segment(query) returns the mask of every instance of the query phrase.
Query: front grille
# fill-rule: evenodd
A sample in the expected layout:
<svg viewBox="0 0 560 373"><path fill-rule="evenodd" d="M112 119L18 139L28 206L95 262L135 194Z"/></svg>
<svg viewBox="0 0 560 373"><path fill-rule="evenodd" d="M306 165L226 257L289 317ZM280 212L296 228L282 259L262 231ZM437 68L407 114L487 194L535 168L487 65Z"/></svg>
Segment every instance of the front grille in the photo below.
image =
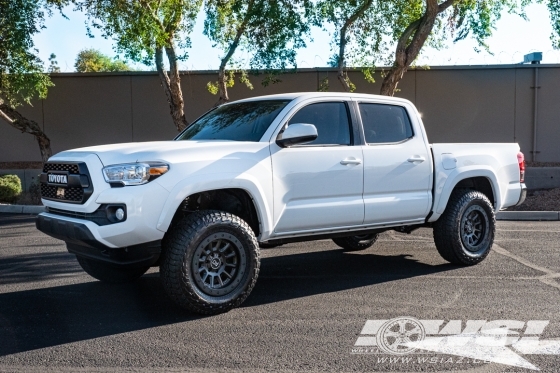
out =
<svg viewBox="0 0 560 373"><path fill-rule="evenodd" d="M55 200L62 202L66 202L70 201L75 202L81 202L83 198L84 194L83 188L79 187L72 187L64 188L64 198L57 196L57 191L60 187L45 184L41 183L41 194L42 198L50 199Z"/></svg>
<svg viewBox="0 0 560 373"><path fill-rule="evenodd" d="M43 168L43 172L46 173L50 171L66 171L71 174L79 174L79 168L77 164L63 163L46 163Z"/></svg>
<svg viewBox="0 0 560 373"><path fill-rule="evenodd" d="M68 203L81 204L85 203L93 193L93 187L88 168L84 162L47 162L43 168L43 172L40 177L41 185L41 194L42 198L59 202L64 202ZM66 175L66 181L62 184L57 184L53 182L49 182L49 173L53 173L56 175Z"/></svg>

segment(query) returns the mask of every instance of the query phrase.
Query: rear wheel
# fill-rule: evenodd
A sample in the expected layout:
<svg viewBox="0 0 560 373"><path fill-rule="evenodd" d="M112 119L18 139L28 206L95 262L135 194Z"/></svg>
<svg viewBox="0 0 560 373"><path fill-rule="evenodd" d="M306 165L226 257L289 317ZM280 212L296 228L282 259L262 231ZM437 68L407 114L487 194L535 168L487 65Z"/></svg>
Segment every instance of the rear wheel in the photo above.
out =
<svg viewBox="0 0 560 373"><path fill-rule="evenodd" d="M192 213L175 225L169 233L169 238L165 240L164 255L160 268L160 272L166 292L177 304L186 309L201 314L215 314L225 312L240 305L249 295L257 280L260 264L260 251L255 235L247 223L237 216L224 212L207 210Z"/></svg>
<svg viewBox="0 0 560 373"><path fill-rule="evenodd" d="M454 264L469 265L477 264L486 258L492 248L495 232L495 216L493 208L487 197L481 192L471 190L459 189L453 192L444 213L434 224L433 234L436 247L441 256L446 260Z"/></svg>
<svg viewBox="0 0 560 373"><path fill-rule="evenodd" d="M91 276L103 282L110 283L125 283L134 281L143 275L150 267L125 268L121 268L99 261L88 259L83 257L77 256L78 262L85 272Z"/></svg>
<svg viewBox="0 0 560 373"><path fill-rule="evenodd" d="M367 235L360 235L345 237L333 238L334 243L341 247L347 251L357 251L364 250L372 246L376 241L378 237L378 234L369 234Z"/></svg>

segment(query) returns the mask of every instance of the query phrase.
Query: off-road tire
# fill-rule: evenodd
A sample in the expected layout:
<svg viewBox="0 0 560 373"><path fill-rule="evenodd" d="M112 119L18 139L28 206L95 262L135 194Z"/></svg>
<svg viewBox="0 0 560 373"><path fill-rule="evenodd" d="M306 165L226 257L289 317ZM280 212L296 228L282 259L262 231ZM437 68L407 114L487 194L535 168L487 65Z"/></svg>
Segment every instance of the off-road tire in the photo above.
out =
<svg viewBox="0 0 560 373"><path fill-rule="evenodd" d="M258 243L250 226L239 217L222 211L206 210L192 213L173 226L164 241L163 256L160 268L160 275L165 290L171 299L184 309L197 313L206 315L222 313L240 305L250 294L257 280L260 266L260 252ZM214 286L219 276L217 287Z"/></svg>
<svg viewBox="0 0 560 373"><path fill-rule="evenodd" d="M378 238L378 234L370 234L368 235L360 235L354 236L333 238L334 243L341 247L346 251L359 251L364 250L372 246L376 242Z"/></svg>
<svg viewBox="0 0 560 373"><path fill-rule="evenodd" d="M462 265L474 265L479 263L487 257L493 244L495 233L495 216L493 208L487 197L481 192L465 189L456 189L451 195L444 212L434 224L433 231L434 241L437 249L441 256L450 263Z"/></svg>
<svg viewBox="0 0 560 373"><path fill-rule="evenodd" d="M141 277L150 267L124 268L120 268L103 262L85 258L83 257L77 256L78 262L85 272L91 276L103 282L116 284L121 283L126 283L134 281Z"/></svg>

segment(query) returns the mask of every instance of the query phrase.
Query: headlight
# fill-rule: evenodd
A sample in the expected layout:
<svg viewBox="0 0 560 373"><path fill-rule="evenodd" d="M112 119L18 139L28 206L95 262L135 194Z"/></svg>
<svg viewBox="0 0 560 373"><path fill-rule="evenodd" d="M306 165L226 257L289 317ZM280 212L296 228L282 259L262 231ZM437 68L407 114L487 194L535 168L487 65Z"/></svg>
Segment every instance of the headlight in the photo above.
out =
<svg viewBox="0 0 560 373"><path fill-rule="evenodd" d="M107 183L120 183L124 185L139 185L144 184L166 173L169 169L169 165L158 162L150 162L146 163L141 163L121 164L108 166L103 168L103 175Z"/></svg>

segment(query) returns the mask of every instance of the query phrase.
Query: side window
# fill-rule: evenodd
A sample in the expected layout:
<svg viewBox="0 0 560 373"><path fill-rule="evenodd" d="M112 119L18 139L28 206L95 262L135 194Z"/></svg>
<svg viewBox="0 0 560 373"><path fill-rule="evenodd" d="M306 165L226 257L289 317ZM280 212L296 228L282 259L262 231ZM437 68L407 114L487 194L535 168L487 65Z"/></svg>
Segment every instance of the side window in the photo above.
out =
<svg viewBox="0 0 560 373"><path fill-rule="evenodd" d="M318 133L318 138L307 145L350 145L351 141L350 132L350 124L346 104L342 102L325 102L321 103L310 104L299 110L290 120L288 125L296 123L306 123L315 125Z"/></svg>
<svg viewBox="0 0 560 373"><path fill-rule="evenodd" d="M380 104L360 103L359 105L362 122L364 127L365 139L367 143L392 143L402 141L412 137L413 133L410 121L406 111L403 107L391 105Z"/></svg>

